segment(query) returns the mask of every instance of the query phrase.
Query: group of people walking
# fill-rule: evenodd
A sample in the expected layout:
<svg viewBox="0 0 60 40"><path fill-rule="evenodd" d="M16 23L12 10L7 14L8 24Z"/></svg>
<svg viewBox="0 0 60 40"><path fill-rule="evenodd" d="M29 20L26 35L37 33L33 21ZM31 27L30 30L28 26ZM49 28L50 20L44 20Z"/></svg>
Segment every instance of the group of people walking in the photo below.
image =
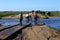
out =
<svg viewBox="0 0 60 40"><path fill-rule="evenodd" d="M26 18L27 19L27 23L28 22L32 21L32 19L31 15L28 14ZM20 25L22 26L23 17L23 13L21 13L20 16ZM34 21L36 25L37 23L38 17L37 13L34 17Z"/></svg>

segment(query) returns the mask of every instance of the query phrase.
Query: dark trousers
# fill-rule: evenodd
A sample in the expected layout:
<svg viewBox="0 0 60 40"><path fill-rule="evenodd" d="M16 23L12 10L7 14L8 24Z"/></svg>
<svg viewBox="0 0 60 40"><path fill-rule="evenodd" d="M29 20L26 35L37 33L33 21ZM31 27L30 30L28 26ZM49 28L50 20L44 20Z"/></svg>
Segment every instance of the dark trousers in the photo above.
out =
<svg viewBox="0 0 60 40"><path fill-rule="evenodd" d="M20 24L22 27L22 19L20 19Z"/></svg>
<svg viewBox="0 0 60 40"><path fill-rule="evenodd" d="M37 24L37 19L35 19L35 24Z"/></svg>

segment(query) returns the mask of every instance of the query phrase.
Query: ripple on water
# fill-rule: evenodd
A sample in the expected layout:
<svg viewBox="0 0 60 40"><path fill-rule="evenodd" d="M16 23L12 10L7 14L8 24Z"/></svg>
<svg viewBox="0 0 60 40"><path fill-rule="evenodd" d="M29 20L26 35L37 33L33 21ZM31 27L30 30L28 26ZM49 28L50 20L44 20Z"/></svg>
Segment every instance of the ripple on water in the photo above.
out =
<svg viewBox="0 0 60 40"><path fill-rule="evenodd" d="M54 28L59 28L60 30L60 18L58 17L52 17L54 18L44 19L40 20L47 25Z"/></svg>
<svg viewBox="0 0 60 40"><path fill-rule="evenodd" d="M38 22L38 24L45 23L45 24L54 28L60 28L60 18L58 17L55 17L47 19L38 18L37 24ZM14 24L18 24L19 22L19 20L17 19L12 19L8 20L0 20L0 22L4 22L3 23L2 25L6 26ZM23 25L27 23L27 19L25 17L22 22L23 24ZM31 25L35 25L34 19L33 19L30 21Z"/></svg>

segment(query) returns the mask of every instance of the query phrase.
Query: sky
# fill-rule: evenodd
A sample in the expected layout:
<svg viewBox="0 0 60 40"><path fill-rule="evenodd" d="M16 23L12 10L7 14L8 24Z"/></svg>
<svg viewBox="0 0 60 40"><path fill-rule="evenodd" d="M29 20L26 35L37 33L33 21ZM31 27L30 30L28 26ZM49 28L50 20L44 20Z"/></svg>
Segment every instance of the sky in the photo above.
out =
<svg viewBox="0 0 60 40"><path fill-rule="evenodd" d="M35 10L48 11L60 11L60 0L0 0L0 11L28 11Z"/></svg>

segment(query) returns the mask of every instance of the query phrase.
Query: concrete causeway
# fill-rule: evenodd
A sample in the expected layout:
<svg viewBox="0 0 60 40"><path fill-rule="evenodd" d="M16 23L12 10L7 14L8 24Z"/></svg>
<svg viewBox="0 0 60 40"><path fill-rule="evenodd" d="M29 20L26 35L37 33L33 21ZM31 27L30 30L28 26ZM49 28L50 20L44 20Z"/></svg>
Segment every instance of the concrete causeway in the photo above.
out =
<svg viewBox="0 0 60 40"><path fill-rule="evenodd" d="M6 29L0 32L0 39L4 39L3 40L9 37L13 34L20 30L25 28L25 27L29 26L30 23L28 23L24 26L19 26L21 25L15 26L11 28Z"/></svg>

